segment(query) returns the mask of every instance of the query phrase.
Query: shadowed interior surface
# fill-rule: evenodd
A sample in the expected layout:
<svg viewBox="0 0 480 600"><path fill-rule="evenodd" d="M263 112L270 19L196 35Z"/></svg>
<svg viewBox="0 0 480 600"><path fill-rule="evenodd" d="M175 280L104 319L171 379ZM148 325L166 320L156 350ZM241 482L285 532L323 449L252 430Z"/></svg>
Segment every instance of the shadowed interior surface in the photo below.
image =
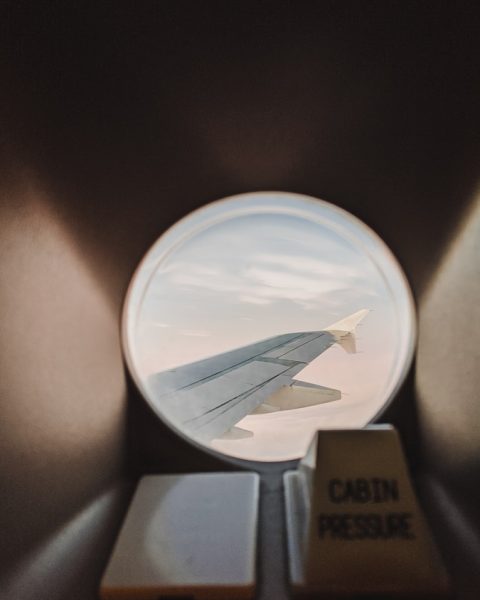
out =
<svg viewBox="0 0 480 600"><path fill-rule="evenodd" d="M422 495L422 501L452 573L459 599L475 598L480 584L478 342L479 317L478 202L475 197L479 160L479 12L475 4L385 3L249 4L146 3L140 8L119 4L80 2L73 5L3 2L0 8L1 45L0 297L1 391L0 449L1 513L1 591L6 600L93 598L131 490L123 481L134 482L141 472L178 472L235 468L186 444L157 422L124 377L117 326L123 297L135 265L156 237L181 216L213 199L256 189L286 189L325 198L354 213L381 235L399 259L410 280L418 303L420 332L416 371L385 417L400 428ZM280 474L265 468L262 479L259 598L287 598Z"/></svg>

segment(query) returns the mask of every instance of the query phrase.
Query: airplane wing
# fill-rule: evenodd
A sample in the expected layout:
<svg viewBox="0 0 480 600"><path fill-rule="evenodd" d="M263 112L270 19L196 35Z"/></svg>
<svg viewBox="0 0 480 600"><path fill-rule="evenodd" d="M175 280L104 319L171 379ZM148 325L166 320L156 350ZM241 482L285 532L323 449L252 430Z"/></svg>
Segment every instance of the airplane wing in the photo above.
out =
<svg viewBox="0 0 480 600"><path fill-rule="evenodd" d="M147 380L151 396L172 423L198 441L208 441L230 430L237 422L260 406L277 390L285 386L295 385L294 378L307 364L337 342L343 345L347 351L351 351L351 343L343 344L352 335L356 325L368 311L360 311L322 331L283 334L202 360L153 375ZM282 410L326 402L319 397L319 402L312 398L305 405L298 401L291 406L280 400L280 409L273 406L273 410ZM317 386L325 394L337 391ZM306 383L308 388L317 387ZM329 399L339 399L334 395Z"/></svg>

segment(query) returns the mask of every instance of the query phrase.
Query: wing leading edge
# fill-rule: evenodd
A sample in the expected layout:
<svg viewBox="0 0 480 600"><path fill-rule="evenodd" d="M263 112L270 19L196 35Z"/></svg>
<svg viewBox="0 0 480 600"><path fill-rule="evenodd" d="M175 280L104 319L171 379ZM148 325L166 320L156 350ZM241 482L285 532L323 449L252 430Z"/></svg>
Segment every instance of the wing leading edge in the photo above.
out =
<svg viewBox="0 0 480 600"><path fill-rule="evenodd" d="M310 384L297 384L293 379L305 366L335 343L339 343L348 351L355 351L353 333L356 326L368 311L363 310L321 331L283 334L199 361L153 375L147 380L151 395L162 411L173 424L199 441L208 441L227 432L241 419L255 410L266 412L307 406L338 399L342 396L339 391ZM290 385L293 393L288 396L273 392L280 391ZM299 387L306 389L311 393L299 395ZM269 403L264 411L260 410L267 399Z"/></svg>

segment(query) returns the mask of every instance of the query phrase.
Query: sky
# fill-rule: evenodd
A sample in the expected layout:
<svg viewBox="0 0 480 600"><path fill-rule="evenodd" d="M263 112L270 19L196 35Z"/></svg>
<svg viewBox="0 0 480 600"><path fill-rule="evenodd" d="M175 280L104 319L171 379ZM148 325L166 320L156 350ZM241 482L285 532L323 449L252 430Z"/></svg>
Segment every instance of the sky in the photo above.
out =
<svg viewBox="0 0 480 600"><path fill-rule="evenodd" d="M270 213L246 215L222 220L177 244L159 263L144 295L137 321L136 336L137 364L142 377L217 354L283 333L320 330L364 307L371 310L357 329L357 354L348 354L338 345L333 346L307 366L296 379L342 390L342 400L313 407L245 417L236 425L254 432L253 438L213 441L212 446L221 452L253 460L283 460L303 455L316 428L364 426L385 402L385 391L391 380L398 333L392 294L380 272L367 254L339 232L300 216Z"/></svg>

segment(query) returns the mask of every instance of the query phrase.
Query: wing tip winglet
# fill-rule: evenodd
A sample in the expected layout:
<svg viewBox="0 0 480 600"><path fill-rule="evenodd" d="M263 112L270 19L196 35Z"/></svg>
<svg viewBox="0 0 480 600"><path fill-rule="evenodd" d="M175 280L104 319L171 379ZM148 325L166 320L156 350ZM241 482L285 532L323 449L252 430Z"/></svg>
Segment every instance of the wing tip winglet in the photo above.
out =
<svg viewBox="0 0 480 600"><path fill-rule="evenodd" d="M358 325L370 311L369 309L362 309L348 316L341 320L334 323L325 329L325 331L340 331L348 333L353 333Z"/></svg>
<svg viewBox="0 0 480 600"><path fill-rule="evenodd" d="M355 330L357 326L370 311L367 309L362 309L335 323L330 326L325 330L334 336L336 342L340 344L345 351L350 354L356 353L356 349Z"/></svg>

